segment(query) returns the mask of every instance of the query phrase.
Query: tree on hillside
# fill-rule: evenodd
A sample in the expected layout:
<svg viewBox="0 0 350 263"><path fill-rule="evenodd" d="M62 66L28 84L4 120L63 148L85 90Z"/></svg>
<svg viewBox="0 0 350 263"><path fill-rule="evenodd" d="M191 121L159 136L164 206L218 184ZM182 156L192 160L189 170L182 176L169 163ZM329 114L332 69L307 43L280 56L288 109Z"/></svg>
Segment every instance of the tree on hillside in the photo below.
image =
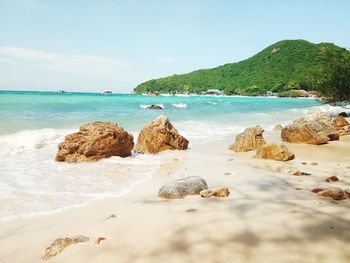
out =
<svg viewBox="0 0 350 263"><path fill-rule="evenodd" d="M324 101L333 105L345 105L350 103L350 52L344 49L342 50L331 50L328 49L324 50L325 58L325 62L320 72L320 76L316 81L316 85L317 89Z"/></svg>

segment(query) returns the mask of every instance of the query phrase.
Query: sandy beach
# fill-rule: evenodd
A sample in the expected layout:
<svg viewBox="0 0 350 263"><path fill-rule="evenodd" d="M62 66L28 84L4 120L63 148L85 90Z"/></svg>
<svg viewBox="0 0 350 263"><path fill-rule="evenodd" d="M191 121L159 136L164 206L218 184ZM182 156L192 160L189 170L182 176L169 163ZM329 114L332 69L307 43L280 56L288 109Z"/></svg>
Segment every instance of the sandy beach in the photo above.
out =
<svg viewBox="0 0 350 263"><path fill-rule="evenodd" d="M88 242L71 245L60 254L48 260L49 262L201 262L349 262L350 256L348 245L350 238L350 200L334 201L320 198L309 190L318 187L337 186L345 189L350 187L350 136L344 136L338 141L334 141L322 146L291 144L286 144L296 155L295 159L287 163L253 158L254 152L234 153L227 148L233 141L233 135L210 143L198 144L185 151L168 151L161 153L165 160L152 178L139 184L128 194L118 197L96 201L87 205L51 214L0 222L0 263L25 262L44 262L41 257L46 248L56 239L78 235L83 235L91 238ZM200 176L206 180L210 189L228 187L232 194L227 198L204 198L193 196L178 200L162 200L157 195L159 188L169 180L193 175ZM312 175L309 176L295 176L275 172L280 165L289 165ZM266 141L280 141L278 131L265 132ZM324 179L331 175L339 176L340 182L326 183ZM96 245L96 240L100 237L107 238ZM310 165L315 161L319 165Z"/></svg>

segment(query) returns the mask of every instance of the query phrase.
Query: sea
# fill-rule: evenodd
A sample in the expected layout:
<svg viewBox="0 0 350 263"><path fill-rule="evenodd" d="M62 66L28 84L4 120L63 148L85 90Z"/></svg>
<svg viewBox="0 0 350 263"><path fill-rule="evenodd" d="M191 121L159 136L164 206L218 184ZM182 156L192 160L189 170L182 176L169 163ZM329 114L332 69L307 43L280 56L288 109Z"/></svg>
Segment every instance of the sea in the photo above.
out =
<svg viewBox="0 0 350 263"><path fill-rule="evenodd" d="M326 105L315 99L260 97L210 96L150 96L123 94L76 93L5 91L0 91L0 221L60 211L67 208L83 205L97 199L122 195L128 192L138 183L151 177L162 162L163 155L134 155L126 158L112 157L93 163L68 164L54 161L58 144L64 140L64 136L77 131L82 124L98 121L106 121L115 122L133 135L136 142L139 131L148 123L160 115L166 115L178 131L188 139L191 147L227 137L232 137L246 128L259 124L266 130L270 130L277 124L284 125L315 110L329 111L334 114L342 110ZM146 108L154 103L160 105L163 110L151 110Z"/></svg>

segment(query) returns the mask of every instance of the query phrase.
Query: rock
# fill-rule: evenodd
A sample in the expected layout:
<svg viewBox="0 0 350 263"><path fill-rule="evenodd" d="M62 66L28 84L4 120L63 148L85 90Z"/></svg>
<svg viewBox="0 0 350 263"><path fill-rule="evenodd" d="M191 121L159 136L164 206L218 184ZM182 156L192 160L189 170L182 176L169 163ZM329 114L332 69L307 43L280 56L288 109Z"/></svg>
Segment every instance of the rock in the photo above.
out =
<svg viewBox="0 0 350 263"><path fill-rule="evenodd" d="M293 143L300 143L313 144L317 145L324 144L331 140L339 140L339 135L334 127L333 127L331 119L328 113L319 113L317 114L312 114L304 118L300 118L296 120L291 124L282 129L281 133L281 137L283 141Z"/></svg>
<svg viewBox="0 0 350 263"><path fill-rule="evenodd" d="M277 172L281 173L294 175L297 176L301 176L302 174L299 170L293 167L285 166L283 165L277 168Z"/></svg>
<svg viewBox="0 0 350 263"><path fill-rule="evenodd" d="M346 194L349 199L350 197L350 189L345 189L344 191Z"/></svg>
<svg viewBox="0 0 350 263"><path fill-rule="evenodd" d="M168 183L161 187L158 193L159 198L170 199L180 199L190 195L199 195L199 193L203 190L208 188L207 184L205 180L197 176L192 176L188 177L172 181Z"/></svg>
<svg viewBox="0 0 350 263"><path fill-rule="evenodd" d="M188 208L190 209L186 209L185 211L191 213L197 212L199 210L195 208Z"/></svg>
<svg viewBox="0 0 350 263"><path fill-rule="evenodd" d="M279 124L278 124L272 129L275 131L281 131L283 128L283 126Z"/></svg>
<svg viewBox="0 0 350 263"><path fill-rule="evenodd" d="M308 163L304 161L305 162L300 163L303 165L307 165Z"/></svg>
<svg viewBox="0 0 350 263"><path fill-rule="evenodd" d="M340 135L346 135L350 134L350 124L345 117L341 116L338 115L333 121L332 123L333 127L337 130Z"/></svg>
<svg viewBox="0 0 350 263"><path fill-rule="evenodd" d="M350 117L350 115L345 112L342 112L338 114L338 116L345 117L345 118Z"/></svg>
<svg viewBox="0 0 350 263"><path fill-rule="evenodd" d="M261 159L269 159L279 161L288 161L294 159L295 157L294 153L293 153L284 145L280 145L275 143L271 143L264 146L257 151L256 156L257 157Z"/></svg>
<svg viewBox="0 0 350 263"><path fill-rule="evenodd" d="M161 116L156 119L144 127L141 131L138 138L134 151L140 153L149 153L154 154L166 150L187 150L189 141L184 137L180 135L170 122L165 116Z"/></svg>
<svg viewBox="0 0 350 263"><path fill-rule="evenodd" d="M210 190L206 189L201 191L200 193L201 197L206 198L208 198L212 196L223 198L224 197L228 197L230 194L230 192L228 188L219 188L221 189L214 190Z"/></svg>
<svg viewBox="0 0 350 263"><path fill-rule="evenodd" d="M311 162L310 165L317 166L318 164L318 162Z"/></svg>
<svg viewBox="0 0 350 263"><path fill-rule="evenodd" d="M248 151L257 150L261 148L262 146L266 144L265 139L264 141L263 134L264 130L261 126L257 126L252 128L248 128L244 130L245 131L237 135L235 139L235 143L230 146L230 149L236 152L244 152Z"/></svg>
<svg viewBox="0 0 350 263"><path fill-rule="evenodd" d="M320 192L321 191L325 190L325 188L315 188L311 190L311 192L316 193Z"/></svg>
<svg viewBox="0 0 350 263"><path fill-rule="evenodd" d="M318 196L329 198L332 198L334 200L339 200L346 199L346 194L341 188L335 187L337 188L327 188L322 190L318 192L317 191Z"/></svg>
<svg viewBox="0 0 350 263"><path fill-rule="evenodd" d="M124 129L111 122L96 122L80 126L80 131L66 136L64 141L58 145L58 151L55 160L61 162L79 162L96 161L107 157L116 156L125 157L130 156L134 145L133 136L125 131Z"/></svg>
<svg viewBox="0 0 350 263"><path fill-rule="evenodd" d="M148 105L147 109L151 109L156 110L163 109L163 107L160 107L162 106L155 104L153 104L149 106Z"/></svg>
<svg viewBox="0 0 350 263"><path fill-rule="evenodd" d="M331 176L325 179L327 180L324 181L329 182L334 182L339 181L339 178L336 176Z"/></svg>
<svg viewBox="0 0 350 263"><path fill-rule="evenodd" d="M79 243L81 242L85 242L89 241L89 238L85 236L79 235L80 236L76 236L69 238L59 238L54 241L50 246L46 248L44 254L42 255L42 259L45 260L47 260L55 256L60 253L67 247L73 244Z"/></svg>
<svg viewBox="0 0 350 263"><path fill-rule="evenodd" d="M99 245L102 241L106 240L106 238L104 237L98 237L95 242L95 243Z"/></svg>
<svg viewBox="0 0 350 263"><path fill-rule="evenodd" d="M225 172L224 175L227 176L231 175L231 172Z"/></svg>

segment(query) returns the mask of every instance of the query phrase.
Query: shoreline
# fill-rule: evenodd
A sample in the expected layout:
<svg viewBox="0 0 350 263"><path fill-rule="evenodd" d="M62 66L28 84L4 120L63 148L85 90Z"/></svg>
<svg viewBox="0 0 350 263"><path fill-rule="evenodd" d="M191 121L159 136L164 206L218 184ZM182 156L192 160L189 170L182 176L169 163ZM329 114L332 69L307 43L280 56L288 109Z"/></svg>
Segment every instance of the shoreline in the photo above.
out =
<svg viewBox="0 0 350 263"><path fill-rule="evenodd" d="M323 182L325 176L331 171L335 171L342 181L331 185L350 185L349 165L350 157L343 152L350 146L350 136L343 136L340 141L321 146L287 144L296 154L296 159L286 163L252 158L253 152L236 154L227 149L233 141L233 137L198 145L186 151L175 151L169 154L167 161L163 162L153 177L138 184L125 195L94 201L90 204L53 214L7 221L0 221L0 245L4 248L0 252L0 258L6 262L42 262L40 258L46 247L59 237L68 237L81 234L90 237L90 242L73 245L67 248L60 254L51 259L50 262L114 262L165 262L211 262L229 260L236 262L311 262L321 258L345 263L350 254L346 249L350 237L350 205L348 201L334 202L319 198L309 191L311 187L328 184ZM209 188L230 187L231 197L224 199L204 199L198 196L187 197L179 200L160 200L157 195L158 189L167 182L173 179L197 174L207 181ZM275 168L281 165L286 165L301 168L313 175L305 177L298 177L276 173ZM276 132L266 132L266 141L277 141ZM319 166L301 165L302 161L317 161ZM107 238L99 246L94 242L99 236ZM26 250L27 246L30 239L30 250ZM185 212L190 209L199 209L192 212Z"/></svg>

